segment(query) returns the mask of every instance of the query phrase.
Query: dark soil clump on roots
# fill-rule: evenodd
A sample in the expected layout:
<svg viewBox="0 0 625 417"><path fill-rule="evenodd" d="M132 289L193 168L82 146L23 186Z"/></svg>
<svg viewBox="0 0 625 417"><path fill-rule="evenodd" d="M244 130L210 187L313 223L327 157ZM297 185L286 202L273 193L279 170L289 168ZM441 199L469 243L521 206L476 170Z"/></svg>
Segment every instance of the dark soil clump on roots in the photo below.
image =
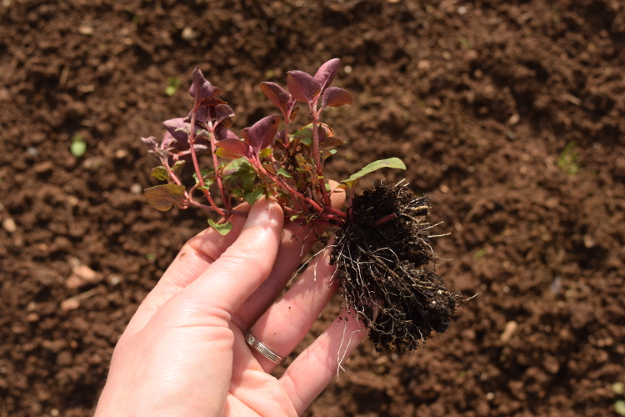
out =
<svg viewBox="0 0 625 417"><path fill-rule="evenodd" d="M435 256L430 245L429 203L426 196L415 197L404 185L389 186L377 183L374 188L355 198L348 221L336 233L336 239L331 256L331 262L337 266L337 278L340 282L345 303L352 308L370 329L370 338L378 349L410 351L424 345L433 331L442 333L447 329L451 317L463 300L460 292L448 290L444 282L435 272Z"/></svg>

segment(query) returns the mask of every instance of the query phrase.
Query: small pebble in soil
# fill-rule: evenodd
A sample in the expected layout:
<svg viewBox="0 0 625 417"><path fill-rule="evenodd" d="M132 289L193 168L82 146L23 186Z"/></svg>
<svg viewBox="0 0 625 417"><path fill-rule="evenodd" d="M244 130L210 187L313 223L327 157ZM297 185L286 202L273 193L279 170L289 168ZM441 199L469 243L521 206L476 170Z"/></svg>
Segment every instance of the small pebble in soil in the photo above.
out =
<svg viewBox="0 0 625 417"><path fill-rule="evenodd" d="M17 227L15 221L11 218L5 218L2 223L3 227L7 232L12 233L16 231L17 229Z"/></svg>
<svg viewBox="0 0 625 417"><path fill-rule="evenodd" d="M182 32L181 36L183 40L189 41L195 39L197 35L196 34L194 30L190 27L185 27Z"/></svg>
<svg viewBox="0 0 625 417"><path fill-rule="evenodd" d="M117 149L115 152L115 158L120 159L124 159L129 154L127 150L123 149Z"/></svg>
<svg viewBox="0 0 625 417"><path fill-rule="evenodd" d="M81 25L78 29L79 33L85 35L89 36L94 34L94 28L91 26L84 24L85 25Z"/></svg>
<svg viewBox="0 0 625 417"><path fill-rule="evenodd" d="M33 312L26 315L26 318L25 318L27 322L35 322L39 321L40 317L38 314Z"/></svg>
<svg viewBox="0 0 625 417"><path fill-rule="evenodd" d="M142 186L140 184L136 183L131 185L130 190L131 194L141 194L143 190Z"/></svg>
<svg viewBox="0 0 625 417"><path fill-rule="evenodd" d="M515 321L510 321L506 323L505 328L500 337L500 340L505 343L506 343L511 339L513 335L516 331L519 324Z"/></svg>
<svg viewBox="0 0 625 417"><path fill-rule="evenodd" d="M61 309L65 311L75 310L76 309L80 307L80 301L76 300L77 299L69 298L71 299L64 300L61 304Z"/></svg>
<svg viewBox="0 0 625 417"><path fill-rule="evenodd" d="M72 268L72 272L80 278L86 281L92 282L96 282L98 279L98 274L92 269L86 265L82 264Z"/></svg>

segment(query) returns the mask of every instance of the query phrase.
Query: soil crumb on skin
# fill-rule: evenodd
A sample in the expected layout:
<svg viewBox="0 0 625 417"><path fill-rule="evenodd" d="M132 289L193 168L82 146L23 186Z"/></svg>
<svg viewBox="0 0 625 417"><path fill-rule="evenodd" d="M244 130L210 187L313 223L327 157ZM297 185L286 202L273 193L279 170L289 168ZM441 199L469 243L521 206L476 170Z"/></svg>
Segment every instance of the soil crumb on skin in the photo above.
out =
<svg viewBox="0 0 625 417"><path fill-rule="evenodd" d="M429 203L426 196L416 197L403 185L389 186L377 183L374 188L355 198L349 219L336 233L336 239L331 256L331 262L337 266L337 277L342 288L342 295L347 305L353 308L370 329L370 338L378 349L410 351L424 345L433 331L442 333L447 329L451 317L463 300L460 292L447 290L445 283L434 271L435 256L429 242L431 226L428 221L429 213Z"/></svg>

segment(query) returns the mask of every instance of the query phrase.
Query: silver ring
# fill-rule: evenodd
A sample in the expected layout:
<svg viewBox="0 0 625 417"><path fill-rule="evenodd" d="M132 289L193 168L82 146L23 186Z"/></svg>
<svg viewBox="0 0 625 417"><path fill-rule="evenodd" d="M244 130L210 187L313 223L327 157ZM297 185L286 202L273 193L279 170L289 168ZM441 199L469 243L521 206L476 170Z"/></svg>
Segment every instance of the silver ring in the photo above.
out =
<svg viewBox="0 0 625 417"><path fill-rule="evenodd" d="M248 332L245 336L246 343L253 348L264 357L274 363L279 365L285 362L286 358L281 357L272 351L253 336L251 332Z"/></svg>

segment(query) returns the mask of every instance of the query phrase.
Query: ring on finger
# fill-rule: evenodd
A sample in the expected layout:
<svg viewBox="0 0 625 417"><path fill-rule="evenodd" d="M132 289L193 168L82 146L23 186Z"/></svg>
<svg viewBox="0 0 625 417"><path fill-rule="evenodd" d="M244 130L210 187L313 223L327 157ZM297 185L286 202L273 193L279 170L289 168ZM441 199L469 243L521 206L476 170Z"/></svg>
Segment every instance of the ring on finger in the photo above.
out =
<svg viewBox="0 0 625 417"><path fill-rule="evenodd" d="M275 353L253 336L251 332L248 332L245 336L246 343L264 357L274 363L279 365L284 363L287 359L280 356Z"/></svg>

